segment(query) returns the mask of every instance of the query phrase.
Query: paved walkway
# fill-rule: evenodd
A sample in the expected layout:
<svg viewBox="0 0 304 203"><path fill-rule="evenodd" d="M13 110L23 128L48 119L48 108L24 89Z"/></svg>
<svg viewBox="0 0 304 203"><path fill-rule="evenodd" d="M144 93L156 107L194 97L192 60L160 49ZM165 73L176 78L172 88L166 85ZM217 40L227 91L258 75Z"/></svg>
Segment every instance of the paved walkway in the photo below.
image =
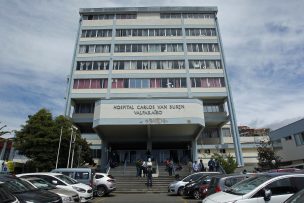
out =
<svg viewBox="0 0 304 203"><path fill-rule="evenodd" d="M165 203L163 202L170 203L201 203L201 200L196 200L174 195L169 195L165 193L154 193L134 194L124 194L112 193L109 195L104 197L98 198L94 198L94 200L90 202L93 203Z"/></svg>

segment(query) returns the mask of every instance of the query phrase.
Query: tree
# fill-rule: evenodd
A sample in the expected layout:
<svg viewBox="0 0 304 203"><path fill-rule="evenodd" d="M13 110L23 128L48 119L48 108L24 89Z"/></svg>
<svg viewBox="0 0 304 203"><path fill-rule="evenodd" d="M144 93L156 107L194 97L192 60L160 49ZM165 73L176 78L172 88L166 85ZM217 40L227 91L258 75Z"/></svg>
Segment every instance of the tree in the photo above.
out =
<svg viewBox="0 0 304 203"><path fill-rule="evenodd" d="M261 141L259 147L257 148L258 154L258 164L261 169L264 170L274 169L279 167L280 162L281 158L274 153L276 152L272 149L271 144L271 142Z"/></svg>
<svg viewBox="0 0 304 203"><path fill-rule="evenodd" d="M5 125L1 127L0 128L0 137L6 134L11 133L11 131L3 131L4 128L8 126ZM1 125L2 121L1 123L0 121L0 127Z"/></svg>
<svg viewBox="0 0 304 203"><path fill-rule="evenodd" d="M215 152L212 156L212 158L218 161L220 165L224 169L227 174L230 174L234 172L237 167L237 164L234 158L231 154L226 155L226 157L223 156L223 155L216 153Z"/></svg>
<svg viewBox="0 0 304 203"><path fill-rule="evenodd" d="M67 167L68 155L70 143L70 137L72 132L71 128L73 124L71 120L63 116L59 116L53 119L51 112L45 109L41 109L35 114L29 117L25 125L23 125L19 131L16 131L16 136L14 144L15 148L18 150L31 160L31 165L35 165L39 171L48 171L55 167L57 157L57 153L61 130L62 128L62 137L60 153L58 167ZM89 151L89 145L85 139L81 138L79 130L73 132L76 136L76 140L73 146L75 146L75 151L76 153L80 146L87 151ZM80 157L81 161L79 163L87 162L91 164L93 163L90 153L82 153ZM78 159L78 154L74 153L74 166L76 166Z"/></svg>

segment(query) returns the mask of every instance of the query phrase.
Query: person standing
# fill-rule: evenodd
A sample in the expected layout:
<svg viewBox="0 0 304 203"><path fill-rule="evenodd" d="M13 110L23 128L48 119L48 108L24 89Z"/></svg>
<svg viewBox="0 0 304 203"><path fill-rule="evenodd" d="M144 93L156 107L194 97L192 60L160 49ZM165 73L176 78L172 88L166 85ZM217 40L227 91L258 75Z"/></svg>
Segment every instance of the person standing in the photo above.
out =
<svg viewBox="0 0 304 203"><path fill-rule="evenodd" d="M169 176L172 176L173 168L174 167L173 160L170 160L168 164L168 168Z"/></svg>
<svg viewBox="0 0 304 203"><path fill-rule="evenodd" d="M215 162L214 166L215 164L215 171L219 172L220 164L219 166L219 161L215 159L214 164Z"/></svg>
<svg viewBox="0 0 304 203"><path fill-rule="evenodd" d="M214 171L215 167L215 161L214 163L213 158L211 158L208 162L209 171L212 172Z"/></svg>
<svg viewBox="0 0 304 203"><path fill-rule="evenodd" d="M199 171L199 165L196 160L193 164L193 172L195 173Z"/></svg>
<svg viewBox="0 0 304 203"><path fill-rule="evenodd" d="M146 177L147 171L147 164L144 160L141 167L142 168L143 176L144 177Z"/></svg>
<svg viewBox="0 0 304 203"><path fill-rule="evenodd" d="M152 165L151 158L148 158L147 167L147 185L148 189L150 187L152 187Z"/></svg>
<svg viewBox="0 0 304 203"><path fill-rule="evenodd" d="M142 164L140 159L136 161L136 177L140 177L141 175L141 166Z"/></svg>
<svg viewBox="0 0 304 203"><path fill-rule="evenodd" d="M202 161L202 159L200 159L199 168L201 172L205 171L205 169L204 165Z"/></svg>

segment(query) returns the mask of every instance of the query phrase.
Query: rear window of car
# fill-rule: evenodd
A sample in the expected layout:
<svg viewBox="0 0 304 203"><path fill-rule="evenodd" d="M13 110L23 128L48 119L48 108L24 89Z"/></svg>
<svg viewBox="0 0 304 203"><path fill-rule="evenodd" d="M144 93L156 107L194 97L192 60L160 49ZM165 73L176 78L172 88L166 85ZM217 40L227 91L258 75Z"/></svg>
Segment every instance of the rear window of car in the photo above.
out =
<svg viewBox="0 0 304 203"><path fill-rule="evenodd" d="M187 182L191 181L189 180L195 181L199 178L203 176L205 174L201 173L203 174L193 174L187 177L182 181Z"/></svg>
<svg viewBox="0 0 304 203"><path fill-rule="evenodd" d="M104 177L103 175L95 175L96 180L97 179L100 179Z"/></svg>
<svg viewBox="0 0 304 203"><path fill-rule="evenodd" d="M89 172L75 172L75 179L78 180L88 180L90 176L89 177Z"/></svg>

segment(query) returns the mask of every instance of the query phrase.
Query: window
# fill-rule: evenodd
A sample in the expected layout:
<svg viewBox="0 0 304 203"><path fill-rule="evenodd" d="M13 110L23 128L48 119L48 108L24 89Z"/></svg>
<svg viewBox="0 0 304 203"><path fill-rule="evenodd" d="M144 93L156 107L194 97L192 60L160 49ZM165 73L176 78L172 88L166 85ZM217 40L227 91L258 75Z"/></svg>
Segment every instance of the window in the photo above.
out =
<svg viewBox="0 0 304 203"><path fill-rule="evenodd" d="M210 154L210 149L206 149L205 148L204 153L209 154Z"/></svg>
<svg viewBox="0 0 304 203"><path fill-rule="evenodd" d="M298 133L294 135L295 141L297 146L304 145L304 132L300 132L302 133Z"/></svg>
<svg viewBox="0 0 304 203"><path fill-rule="evenodd" d="M183 47L182 44L116 44L114 50L114 52L181 52L183 51Z"/></svg>
<svg viewBox="0 0 304 203"><path fill-rule="evenodd" d="M224 153L225 154L226 153L226 149L220 149L220 153Z"/></svg>
<svg viewBox="0 0 304 203"><path fill-rule="evenodd" d="M285 137L285 139L286 141L291 140L292 140L292 136L289 136Z"/></svg>
<svg viewBox="0 0 304 203"><path fill-rule="evenodd" d="M100 179L104 177L103 175L95 175L95 179Z"/></svg>
<svg viewBox="0 0 304 203"><path fill-rule="evenodd" d="M219 52L219 48L218 44L208 43L209 44L195 43L189 43L188 42L187 47L188 52Z"/></svg>
<svg viewBox="0 0 304 203"><path fill-rule="evenodd" d="M79 53L81 54L88 53L90 54L95 53L109 53L110 51L110 45L80 45L79 49Z"/></svg>
<svg viewBox="0 0 304 203"><path fill-rule="evenodd" d="M94 89L107 88L107 79L76 79L74 80L73 89Z"/></svg>
<svg viewBox="0 0 304 203"><path fill-rule="evenodd" d="M75 179L78 180L88 180L90 176L89 173L90 172L75 172Z"/></svg>

